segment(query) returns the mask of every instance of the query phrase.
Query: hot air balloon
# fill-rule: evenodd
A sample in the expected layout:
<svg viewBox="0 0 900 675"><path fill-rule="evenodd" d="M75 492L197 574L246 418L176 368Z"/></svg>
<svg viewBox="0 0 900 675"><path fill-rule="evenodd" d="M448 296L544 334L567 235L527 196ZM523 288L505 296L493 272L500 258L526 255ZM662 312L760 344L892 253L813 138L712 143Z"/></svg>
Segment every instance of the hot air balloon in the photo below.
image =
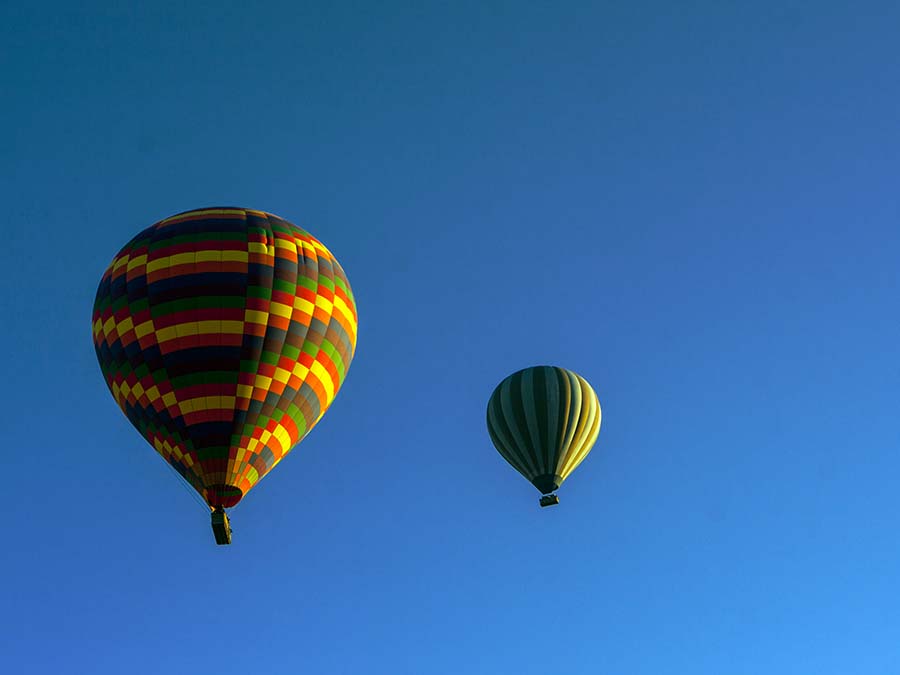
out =
<svg viewBox="0 0 900 675"><path fill-rule="evenodd" d="M560 503L554 493L589 453L598 436L601 422L601 410L597 395L585 379L572 371L552 366L537 366L520 370L504 379L493 392L487 407L487 428L492 441L501 456L536 487L543 494L539 504L543 507Z"/></svg>
<svg viewBox="0 0 900 675"><path fill-rule="evenodd" d="M312 235L276 215L242 208L207 208L174 215L143 230L122 248L102 276L93 310L93 341L103 376L117 403L135 428L202 498L212 511L213 530L218 544L231 543L230 524L225 509L233 507L309 433L330 406L343 383L355 351L358 313L346 275L332 254Z"/></svg>

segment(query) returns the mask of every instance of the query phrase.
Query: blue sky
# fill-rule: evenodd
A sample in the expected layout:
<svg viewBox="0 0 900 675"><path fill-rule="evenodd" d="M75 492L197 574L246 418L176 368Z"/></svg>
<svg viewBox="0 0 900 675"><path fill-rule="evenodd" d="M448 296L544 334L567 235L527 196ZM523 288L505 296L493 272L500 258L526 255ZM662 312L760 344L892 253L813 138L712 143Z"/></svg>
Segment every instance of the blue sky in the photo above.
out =
<svg viewBox="0 0 900 675"><path fill-rule="evenodd" d="M6 3L0 10L0 193L5 204L3 274L4 541L0 562L0 652L10 672L23 673L267 673L742 675L900 672L900 556L896 408L900 355L898 322L900 53L897 3L545 3L409 3ZM234 512L235 545L215 547L206 514L118 411L100 376L90 338L90 307L103 268L135 231L179 211L218 203L268 210L307 228L337 255L352 283L360 311L359 346L345 386L319 427ZM483 412L494 385L515 369L541 363L559 364L585 375L599 393L605 419L595 451L560 491L561 506L539 510L536 491L504 463L488 441Z"/></svg>

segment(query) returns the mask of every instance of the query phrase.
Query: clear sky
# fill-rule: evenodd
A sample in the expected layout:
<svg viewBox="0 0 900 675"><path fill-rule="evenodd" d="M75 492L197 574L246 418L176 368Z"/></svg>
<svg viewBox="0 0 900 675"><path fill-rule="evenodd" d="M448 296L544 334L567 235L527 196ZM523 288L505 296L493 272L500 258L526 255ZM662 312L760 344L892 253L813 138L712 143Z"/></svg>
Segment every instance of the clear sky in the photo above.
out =
<svg viewBox="0 0 900 675"><path fill-rule="evenodd" d="M873 674L900 673L900 530L897 402L900 391L900 325L897 316L900 203L900 6L895 2L321 2L13 2L0 6L0 195L3 201L2 290L3 527L0 554L0 653L6 673L279 673L456 675ZM319 426L234 512L234 545L215 547L207 515L118 410L101 377L90 338L90 311L99 277L114 254L137 230L179 211L220 203L269 210L307 228L333 251L349 275L360 311L359 346L343 390ZM561 506L540 510L537 492L498 456L485 432L485 406L494 386L511 371L543 362L574 369L595 385L605 416L596 450L560 490Z"/></svg>

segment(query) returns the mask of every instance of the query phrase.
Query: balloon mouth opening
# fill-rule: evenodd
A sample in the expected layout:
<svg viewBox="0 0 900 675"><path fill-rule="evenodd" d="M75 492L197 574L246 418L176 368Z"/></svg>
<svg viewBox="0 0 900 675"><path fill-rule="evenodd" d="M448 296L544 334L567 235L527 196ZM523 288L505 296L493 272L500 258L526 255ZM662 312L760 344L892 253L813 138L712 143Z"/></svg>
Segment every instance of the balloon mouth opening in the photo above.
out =
<svg viewBox="0 0 900 675"><path fill-rule="evenodd" d="M553 474L546 474L535 477L531 482L542 494L547 494L553 492L559 488L563 481L561 476Z"/></svg>
<svg viewBox="0 0 900 675"><path fill-rule="evenodd" d="M219 508L230 508L236 505L243 498L243 490L234 486L223 484L206 487L206 502L214 509Z"/></svg>

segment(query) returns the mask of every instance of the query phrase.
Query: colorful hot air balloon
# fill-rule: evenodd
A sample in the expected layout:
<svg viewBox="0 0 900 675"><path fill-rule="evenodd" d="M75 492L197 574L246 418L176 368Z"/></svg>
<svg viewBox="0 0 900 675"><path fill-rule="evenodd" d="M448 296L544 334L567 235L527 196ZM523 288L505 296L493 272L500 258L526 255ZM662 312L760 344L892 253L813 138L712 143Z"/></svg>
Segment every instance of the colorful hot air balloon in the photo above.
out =
<svg viewBox="0 0 900 675"><path fill-rule="evenodd" d="M286 220L264 212L238 208L211 208L187 212L162 220L137 235L117 254L101 279L93 310L93 339L100 367L113 396L129 420L166 461L201 495L212 510L217 543L230 543L230 530L224 509L236 505L317 423L339 392L354 354L357 334L357 313L350 285L335 257L314 237Z"/></svg>
<svg viewBox="0 0 900 675"><path fill-rule="evenodd" d="M597 395L585 379L570 370L551 366L537 366L518 371L501 382L493 392L487 407L487 427L493 443L501 455L542 493L541 506L557 504L559 499L553 493L584 459L590 451L598 436L601 422L601 410Z"/></svg>

